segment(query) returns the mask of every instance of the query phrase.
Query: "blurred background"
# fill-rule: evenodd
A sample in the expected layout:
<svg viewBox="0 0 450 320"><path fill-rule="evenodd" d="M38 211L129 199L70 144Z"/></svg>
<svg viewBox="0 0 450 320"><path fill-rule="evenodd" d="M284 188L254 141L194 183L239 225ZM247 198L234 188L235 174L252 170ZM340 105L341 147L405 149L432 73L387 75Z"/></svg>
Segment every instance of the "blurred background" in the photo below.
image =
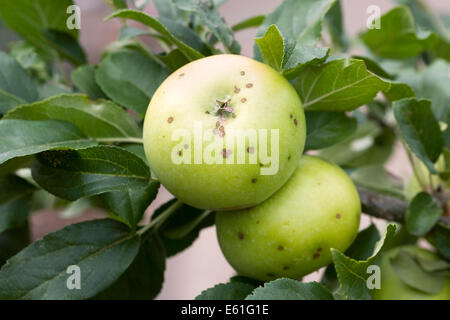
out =
<svg viewBox="0 0 450 320"><path fill-rule="evenodd" d="M202 231L199 238L190 248L167 260L164 287L157 299L192 299L203 290L218 283L227 282L234 272L222 255L216 237L214 227ZM85 49L90 63L97 63L100 59L102 51L108 44L117 39L121 23L115 19L103 23L103 18L111 13L111 8L102 0L74 0L81 7L81 44ZM344 24L347 34L351 37L355 37L358 33L366 28L366 21L369 15L365 12L369 5L379 5L382 14L395 6L394 2L389 0L341 0L343 8ZM282 0L230 0L221 6L219 10L228 24L232 25L254 15L269 13L280 4ZM32 233L33 239L37 239L48 233L78 221L103 217L101 212L90 211L76 219L62 219L57 212L47 211L40 211L32 216ZM412 173L402 147L398 146L386 166L389 171L400 177L407 177ZM249 29L237 33L237 40L242 44L242 54L251 57L253 52L253 39L256 33L256 29ZM431 10L438 12L450 12L450 1L436 0L425 0ZM147 211L147 219L158 206L172 197L162 186L157 198ZM319 280L322 269L304 278L308 281ZM153 5L149 4L146 10L149 14L157 15ZM370 222L369 218L363 217L360 228L365 228ZM147 44L155 49L159 46L150 39L144 39ZM383 221L375 221L378 226L383 227Z"/></svg>

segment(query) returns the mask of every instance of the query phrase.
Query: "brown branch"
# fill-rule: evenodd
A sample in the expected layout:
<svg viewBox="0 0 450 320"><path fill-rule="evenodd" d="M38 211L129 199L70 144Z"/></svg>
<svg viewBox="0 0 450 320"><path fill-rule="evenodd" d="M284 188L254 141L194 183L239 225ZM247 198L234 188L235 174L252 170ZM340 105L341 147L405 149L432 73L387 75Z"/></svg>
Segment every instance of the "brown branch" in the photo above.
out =
<svg viewBox="0 0 450 320"><path fill-rule="evenodd" d="M358 187L358 191L359 193L362 206L362 210L364 213L374 217L396 222L403 223L405 218L406 211L408 207L409 203L406 201L390 196L382 194L376 192L362 187ZM439 223L443 224L450 227L450 219L443 216L439 219Z"/></svg>

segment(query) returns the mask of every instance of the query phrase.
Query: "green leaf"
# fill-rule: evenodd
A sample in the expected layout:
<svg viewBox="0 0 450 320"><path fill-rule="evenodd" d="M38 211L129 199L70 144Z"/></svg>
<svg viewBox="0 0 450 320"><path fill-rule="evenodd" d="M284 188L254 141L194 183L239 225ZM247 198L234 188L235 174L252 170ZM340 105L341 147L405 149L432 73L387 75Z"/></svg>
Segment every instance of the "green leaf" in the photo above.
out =
<svg viewBox="0 0 450 320"><path fill-rule="evenodd" d="M404 250L399 250L395 256L390 259L390 263L396 274L400 278L402 282L415 289L430 294L438 294L442 289L445 282L445 276L434 273L424 271L412 255Z"/></svg>
<svg viewBox="0 0 450 320"><path fill-rule="evenodd" d="M253 293L246 298L246 300L333 300L333 296L329 290L321 284L316 282L304 283L297 280L281 278L267 283L262 287L256 288Z"/></svg>
<svg viewBox="0 0 450 320"><path fill-rule="evenodd" d="M71 79L73 83L78 89L87 94L90 98L95 100L98 99L106 98L105 94L101 90L101 89L98 85L95 80L95 67L91 65L83 65L72 71L71 75Z"/></svg>
<svg viewBox="0 0 450 320"><path fill-rule="evenodd" d="M123 106L134 110L143 115L147 108L153 94L165 78L169 75L169 71L158 64L148 57L141 53L136 51L127 50L123 51L113 52L103 59L96 71L96 81L104 92L113 100Z"/></svg>
<svg viewBox="0 0 450 320"><path fill-rule="evenodd" d="M306 112L307 134L305 150L316 150L328 147L341 141L351 135L357 129L357 121L353 118L347 117L345 113L333 112Z"/></svg>
<svg viewBox="0 0 450 320"><path fill-rule="evenodd" d="M322 22L326 13L336 0L306 0L302 1L290 0L286 0L270 14L266 16L257 33L257 37L262 37L267 31L271 25L276 25L284 40L285 51L283 61L283 75L290 79L294 78L300 71L303 66L307 64L318 64L324 61L328 55L329 49L316 46L321 38ZM255 43L254 50L254 55L257 60L261 60L261 52Z"/></svg>
<svg viewBox="0 0 450 320"><path fill-rule="evenodd" d="M74 224L46 236L41 240L36 241L11 259L0 271L0 299L84 299L92 297L113 283L125 271L135 258L139 250L140 240L139 236L131 236L124 225L109 219L101 219ZM81 290L68 290L67 283L70 276L67 272L67 268L74 265L79 266L81 274ZM108 266L106 271L104 265Z"/></svg>
<svg viewBox="0 0 450 320"><path fill-rule="evenodd" d="M113 283L110 287L103 291L92 299L117 300L136 300L151 299L155 298L160 291L164 280L165 262L165 249L160 239L153 234L149 239L143 241L140 247L139 252L133 262L117 281Z"/></svg>
<svg viewBox="0 0 450 320"><path fill-rule="evenodd" d="M198 238L199 234L202 229L213 225L215 216L214 214L205 214L204 210L194 208L185 204L184 204L178 208L162 226L159 231L159 234L165 246L168 258L182 251L188 247ZM159 216L162 213L176 201L176 199L172 199L159 207L152 216L152 220Z"/></svg>
<svg viewBox="0 0 450 320"><path fill-rule="evenodd" d="M375 249L377 243L380 239L380 235L377 228L373 223L368 227L360 231L350 247L346 250L345 255L352 259L359 260L364 260L369 258L373 253ZM333 291L337 290L339 286L339 282L337 276L334 265L330 264L326 269L320 282L328 288Z"/></svg>
<svg viewBox="0 0 450 320"><path fill-rule="evenodd" d="M120 191L106 193L101 196L104 203L107 209L117 216L118 216L119 220L125 223L133 230L137 227L138 223L141 221L146 209L156 197L159 187L159 182L150 181L146 186L130 186Z"/></svg>
<svg viewBox="0 0 450 320"><path fill-rule="evenodd" d="M407 7L401 6L391 10L380 18L380 29L371 29L367 31L362 35L362 39L374 54L383 57L395 59L403 59L415 56L432 47L436 44L437 38L434 33L424 32L421 34L416 33L414 20L410 10Z"/></svg>
<svg viewBox="0 0 450 320"><path fill-rule="evenodd" d="M243 300L250 294L251 294L256 287L252 284L243 282L232 281L224 284L218 284L213 287L206 290L202 291L203 292L194 299L196 300Z"/></svg>
<svg viewBox="0 0 450 320"><path fill-rule="evenodd" d="M53 50L51 44L45 36L44 31L50 29L69 33L72 37L77 37L78 33L77 29L69 30L67 27L67 20L70 16L67 12L67 8L73 4L73 0L59 0L55 2L54 0L20 0L16 1L1 1L0 6L0 13L1 17L8 26L19 34L26 40L37 48L49 58L53 56Z"/></svg>
<svg viewBox="0 0 450 320"><path fill-rule="evenodd" d="M439 59L434 61L431 65L429 65L422 73L408 72L401 73L397 80L407 84L413 89L417 97L424 98L432 100L432 104L431 107L434 114L437 119L443 121L449 121L450 111L450 92L448 89L450 86L450 68L447 62Z"/></svg>
<svg viewBox="0 0 450 320"><path fill-rule="evenodd" d="M5 264L8 259L16 254L24 248L30 243L30 232L28 222L27 220L23 225L18 228L10 229L0 234L0 268Z"/></svg>
<svg viewBox="0 0 450 320"><path fill-rule="evenodd" d="M448 260L450 260L450 228L446 226L439 224L434 228L432 235L433 241L434 239L435 244L441 255L445 257Z"/></svg>
<svg viewBox="0 0 450 320"><path fill-rule="evenodd" d="M77 38L71 34L64 31L55 30L51 29L46 29L48 30L44 30L44 35L51 45L53 47L60 53L61 57L65 58L76 66L84 64L87 62L85 53L83 49L78 42Z"/></svg>
<svg viewBox="0 0 450 320"><path fill-rule="evenodd" d="M232 28L231 28L233 32L236 32L250 28L258 27L261 25L265 18L265 15L257 15L244 20L232 26Z"/></svg>
<svg viewBox="0 0 450 320"><path fill-rule="evenodd" d="M390 80L394 79L394 76L389 73L374 60L366 56L352 55L352 58L355 59L359 60L363 60L366 66L367 70L383 78L390 79Z"/></svg>
<svg viewBox="0 0 450 320"><path fill-rule="evenodd" d="M416 236L422 236L432 229L432 228L443 214L443 210L437 200L433 199L430 194L424 192L420 192L414 197L409 206L407 210L405 218L406 220L406 226L409 232L410 233Z"/></svg>
<svg viewBox="0 0 450 320"><path fill-rule="evenodd" d="M79 198L91 196L114 191L120 191L125 192L129 188L141 188L147 186L150 181L150 171L148 167L138 156L119 147L105 146L99 146L78 150L61 150L45 152L37 156L32 169L33 178L42 188L55 195L61 198L73 201Z"/></svg>
<svg viewBox="0 0 450 320"><path fill-rule="evenodd" d="M388 224L384 237L378 242L374 252L367 260L357 261L345 255L338 250L335 249L331 249L332 257L338 277L340 285L340 291L347 299L372 299L368 288L366 282L369 276L366 269L371 265L375 265L383 249L383 246L391 240L395 233L396 227L394 224Z"/></svg>
<svg viewBox="0 0 450 320"><path fill-rule="evenodd" d="M0 234L7 230L21 227L27 224L28 215L30 210L31 194L36 188L23 179L13 175L9 175L4 177L0 177Z"/></svg>
<svg viewBox="0 0 450 320"><path fill-rule="evenodd" d="M382 92L388 100L392 102L395 101L405 98L414 97L415 95L414 91L413 90L408 84L394 81L391 81L390 84L391 84L390 88L386 91Z"/></svg>
<svg viewBox="0 0 450 320"><path fill-rule="evenodd" d="M175 5L180 9L185 11L192 12L197 15L200 20L218 40L222 43L227 53L239 54L241 49L239 43L234 38L233 32L229 29L224 20L220 15L216 8L215 3L211 0L174 0Z"/></svg>
<svg viewBox="0 0 450 320"><path fill-rule="evenodd" d="M42 121L31 121L6 119L0 121L0 164L12 158L35 154L40 152L57 148L75 148L73 149L88 147L96 144L94 141L89 139L83 134L72 124L66 122L50 120Z"/></svg>
<svg viewBox="0 0 450 320"><path fill-rule="evenodd" d="M118 18L129 19L137 21L144 24L158 32L167 38L176 45L185 56L191 61L205 57L201 53L196 50L177 38L159 21L155 18L139 11L133 10L123 9L125 10L120 10L114 13L105 19L106 20L113 18Z"/></svg>
<svg viewBox="0 0 450 320"><path fill-rule="evenodd" d="M281 72L283 68L284 52L285 54L284 45L284 40L281 34L276 25L270 25L263 37L255 38L255 41L259 48L261 52L263 62L279 72Z"/></svg>
<svg viewBox="0 0 450 320"><path fill-rule="evenodd" d="M38 93L36 85L28 74L16 60L7 54L0 51L0 114L4 114L16 106L28 102L32 102L38 99Z"/></svg>
<svg viewBox="0 0 450 320"><path fill-rule="evenodd" d="M166 66L169 70L174 71L178 69L189 62L189 61L182 53L179 49L175 49L165 55L159 56L159 58Z"/></svg>
<svg viewBox="0 0 450 320"><path fill-rule="evenodd" d="M119 32L118 39L120 41L128 40L142 35L151 35L151 33L147 30L145 30L138 28L126 26L123 26L120 30Z"/></svg>
<svg viewBox="0 0 450 320"><path fill-rule="evenodd" d="M327 63L319 67L310 65L305 67L299 77L295 80L294 85L303 102L303 107L307 110L336 111L349 111L354 109L373 100L377 93L388 89L390 85L367 70L363 61L354 59L339 59Z"/></svg>
<svg viewBox="0 0 450 320"><path fill-rule="evenodd" d="M375 165L371 165L358 168L351 172L350 176L355 183L359 186L375 191L379 193L400 198L404 198L403 184L402 180L394 176L385 170L383 166Z"/></svg>
<svg viewBox="0 0 450 320"><path fill-rule="evenodd" d="M428 100L420 100L413 98L409 98L393 102L394 115L403 137L411 150L427 167L433 173L438 173L434 167L433 163L437 161L442 151L444 142L439 125L431 110L431 102Z"/></svg>
<svg viewBox="0 0 450 320"><path fill-rule="evenodd" d="M70 122L76 126L88 137L100 140L104 142L112 142L117 140L138 139L141 137L141 131L136 123L129 114L122 108L109 101L101 100L91 101L86 96L78 94L62 94L64 95L55 96L39 102L29 105L23 105L9 112L3 119L42 120L58 120Z"/></svg>

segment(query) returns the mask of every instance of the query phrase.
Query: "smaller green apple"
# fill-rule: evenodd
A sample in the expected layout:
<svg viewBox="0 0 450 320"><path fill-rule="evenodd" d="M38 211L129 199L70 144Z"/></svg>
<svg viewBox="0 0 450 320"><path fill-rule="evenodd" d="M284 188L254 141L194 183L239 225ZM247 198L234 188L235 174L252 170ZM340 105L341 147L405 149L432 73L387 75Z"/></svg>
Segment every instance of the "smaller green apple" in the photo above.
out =
<svg viewBox="0 0 450 320"><path fill-rule="evenodd" d="M398 254L399 250L403 250L412 255L424 260L433 261L440 260L437 255L430 251L413 245L396 247L384 253L380 262L381 278L380 289L371 290L372 297L377 300L450 300L450 276L446 277L442 290L438 293L434 294L425 293L414 288L403 282L396 272L391 263L391 260Z"/></svg>
<svg viewBox="0 0 450 320"><path fill-rule="evenodd" d="M258 206L244 210L229 212L218 212L216 218L217 234L220 246L226 258L239 274L264 281L280 277L298 279L330 263L331 259L330 247L344 252L351 244L357 235L360 220L361 206L358 193L352 181L342 169L331 163L314 156L302 156L293 175L284 186L271 197Z"/></svg>

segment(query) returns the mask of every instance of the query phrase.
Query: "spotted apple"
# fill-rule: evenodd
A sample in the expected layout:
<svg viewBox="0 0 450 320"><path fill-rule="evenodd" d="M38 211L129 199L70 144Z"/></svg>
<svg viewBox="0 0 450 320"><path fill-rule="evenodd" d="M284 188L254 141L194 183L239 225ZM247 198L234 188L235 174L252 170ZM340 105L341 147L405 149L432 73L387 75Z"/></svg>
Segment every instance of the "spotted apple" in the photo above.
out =
<svg viewBox="0 0 450 320"><path fill-rule="evenodd" d="M412 245L396 247L384 253L381 260L380 267L380 277L381 275L380 289L375 289L371 291L372 297L377 300L450 300L450 276L443 276L442 287L440 291L435 293L427 293L417 289L409 285L403 281L397 272L392 265L392 259L396 257L400 250L404 251L413 256L428 262L435 262L439 260L439 257L434 253L428 250Z"/></svg>
<svg viewBox="0 0 450 320"><path fill-rule="evenodd" d="M359 195L353 182L343 170L336 165L317 157L304 155L299 161L295 172L285 185L271 197L259 205L252 208L230 212L219 212L216 216L216 227L218 240L224 256L239 274L264 281L280 277L298 279L332 262L330 248L335 248L343 252L351 245L358 232L361 210Z"/></svg>
<svg viewBox="0 0 450 320"><path fill-rule="evenodd" d="M207 57L194 61L182 67L169 76L159 87L152 98L145 117L143 136L145 152L153 171L163 185L176 197L189 205L203 209L238 209L257 205L268 198L284 185L294 171L303 151L306 133L305 116L299 96L289 82L279 73L265 64L243 56L224 54Z"/></svg>

